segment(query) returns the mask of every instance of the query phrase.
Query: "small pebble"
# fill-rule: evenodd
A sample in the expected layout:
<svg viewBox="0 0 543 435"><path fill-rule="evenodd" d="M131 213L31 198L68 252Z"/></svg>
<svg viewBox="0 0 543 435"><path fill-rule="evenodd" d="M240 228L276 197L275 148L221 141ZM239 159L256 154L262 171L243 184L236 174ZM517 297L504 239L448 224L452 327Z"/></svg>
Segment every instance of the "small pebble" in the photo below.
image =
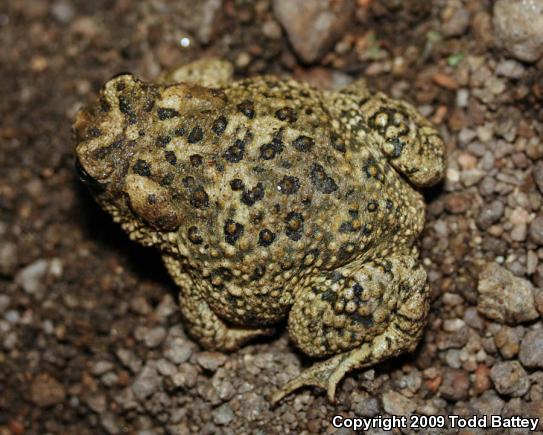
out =
<svg viewBox="0 0 543 435"><path fill-rule="evenodd" d="M468 396L469 384L469 378L468 373L464 370L446 367L443 372L443 380L440 389L441 395L448 400L465 400Z"/></svg>
<svg viewBox="0 0 543 435"><path fill-rule="evenodd" d="M530 386L530 381L526 372L518 361L508 361L495 364L490 371L490 377L499 393L505 395L516 397L523 396L528 390Z"/></svg>
<svg viewBox="0 0 543 435"><path fill-rule="evenodd" d="M64 387L59 381L47 373L42 373L35 377L31 385L31 399L37 406L44 407L54 405L63 401L66 395Z"/></svg>
<svg viewBox="0 0 543 435"><path fill-rule="evenodd" d="M407 415L411 414L415 411L416 407L416 403L412 400L395 391L390 391L383 394L382 399L384 410L388 413L394 415Z"/></svg>
<svg viewBox="0 0 543 435"><path fill-rule="evenodd" d="M226 357L224 354L217 352L209 352L201 352L197 355L196 359L199 365L203 368L212 372L216 371L218 367L222 366L226 362Z"/></svg>
<svg viewBox="0 0 543 435"><path fill-rule="evenodd" d="M478 311L488 318L501 323L515 324L536 319L539 315L535 309L533 285L528 280L514 276L511 272L495 263L488 263L483 269L479 277L478 290L479 297L477 307Z"/></svg>
<svg viewBox="0 0 543 435"><path fill-rule="evenodd" d="M543 368L543 329L529 331L524 337L521 343L519 359L524 366L530 368Z"/></svg>
<svg viewBox="0 0 543 435"><path fill-rule="evenodd" d="M218 425L227 425L232 421L234 417L234 413L232 409L228 403L225 403L214 410L212 414L214 423Z"/></svg>

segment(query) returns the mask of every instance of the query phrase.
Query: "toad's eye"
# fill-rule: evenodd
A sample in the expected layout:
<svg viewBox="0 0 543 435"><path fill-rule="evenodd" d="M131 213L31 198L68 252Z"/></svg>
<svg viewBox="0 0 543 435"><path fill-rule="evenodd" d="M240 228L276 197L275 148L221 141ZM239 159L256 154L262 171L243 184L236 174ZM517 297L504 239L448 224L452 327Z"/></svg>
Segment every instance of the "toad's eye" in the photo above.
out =
<svg viewBox="0 0 543 435"><path fill-rule="evenodd" d="M101 183L94 179L85 169L76 157L75 167L81 181L90 188L96 191L100 191L104 190L105 186Z"/></svg>

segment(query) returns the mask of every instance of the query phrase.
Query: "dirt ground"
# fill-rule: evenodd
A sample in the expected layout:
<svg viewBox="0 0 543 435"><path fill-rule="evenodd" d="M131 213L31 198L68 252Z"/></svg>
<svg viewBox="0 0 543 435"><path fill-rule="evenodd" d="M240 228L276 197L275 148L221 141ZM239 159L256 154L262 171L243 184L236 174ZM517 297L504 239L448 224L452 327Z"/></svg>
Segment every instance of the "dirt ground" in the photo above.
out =
<svg viewBox="0 0 543 435"><path fill-rule="evenodd" d="M496 29L501 11L493 10L491 0L434 0L430 1L358 0L339 24L310 35L295 34L305 16L276 17L280 1L6 0L0 2L0 434L77 434L351 433L332 426L332 416L361 417L400 415L522 416L543 418L543 214L541 210L543 186L543 61L536 45L527 55ZM432 306L426 333L417 351L348 375L338 388L337 403L330 404L321 390L303 388L272 409L268 395L313 362L294 348L284 330L231 354L203 351L187 335L176 305L176 290L155 251L134 245L95 203L75 174L71 128L75 113L114 74L128 70L150 81L172 66L205 56L219 56L234 62L237 77L266 73L289 74L320 87L338 87L364 75L372 87L413 103L437 125L448 147L448 168L445 182L424 192L428 204L426 228L421 238L422 254L432 290ZM543 36L527 22L513 24L534 33L526 44ZM329 12L339 20L344 1L333 1L341 6ZM465 429L459 433L483 433L482 429ZM368 433L401 433L377 429ZM484 433L505 433L502 428Z"/></svg>

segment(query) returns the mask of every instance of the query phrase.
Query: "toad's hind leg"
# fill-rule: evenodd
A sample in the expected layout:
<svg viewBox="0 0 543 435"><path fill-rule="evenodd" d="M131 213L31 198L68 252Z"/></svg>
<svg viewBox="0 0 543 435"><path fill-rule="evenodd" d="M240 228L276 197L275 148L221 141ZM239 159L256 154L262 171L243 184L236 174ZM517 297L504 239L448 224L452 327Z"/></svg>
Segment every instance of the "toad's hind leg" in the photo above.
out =
<svg viewBox="0 0 543 435"><path fill-rule="evenodd" d="M180 287L179 300L181 312L187 324L190 333L203 348L224 351L231 351L237 349L250 340L256 337L270 335L275 331L271 328L244 329L229 326L214 313L197 289L190 275L184 271L178 260L169 256L163 256L163 261L176 284Z"/></svg>
<svg viewBox="0 0 543 435"><path fill-rule="evenodd" d="M408 256L373 262L362 265L357 270L332 272L310 288L298 294L289 317L289 333L294 342L306 353L312 356L332 356L326 360L315 364L287 384L273 395L271 402L275 403L301 386L312 385L326 389L330 400L334 400L336 387L345 374L351 370L371 365L404 352L414 350L422 334L429 307L429 297L425 271L416 259Z"/></svg>

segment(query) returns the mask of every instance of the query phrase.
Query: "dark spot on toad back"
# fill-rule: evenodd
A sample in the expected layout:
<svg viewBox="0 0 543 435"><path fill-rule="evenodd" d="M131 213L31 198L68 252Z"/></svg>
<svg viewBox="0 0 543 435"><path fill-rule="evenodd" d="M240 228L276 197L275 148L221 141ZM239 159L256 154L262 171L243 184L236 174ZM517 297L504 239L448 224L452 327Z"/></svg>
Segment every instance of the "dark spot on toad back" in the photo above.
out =
<svg viewBox="0 0 543 435"><path fill-rule="evenodd" d="M243 181L240 179L234 179L230 181L230 186L233 191L238 191L243 189L244 185Z"/></svg>
<svg viewBox="0 0 543 435"><path fill-rule="evenodd" d="M290 123L294 123L297 119L297 112L292 108L288 107L284 107L276 111L275 114L276 118L282 121L287 121Z"/></svg>
<svg viewBox="0 0 543 435"><path fill-rule="evenodd" d="M151 99L147 99L144 104L143 106L143 110L146 112L150 112L153 108L155 103L155 101Z"/></svg>
<svg viewBox="0 0 543 435"><path fill-rule="evenodd" d="M95 127L90 127L87 131L87 137L90 138L96 138L102 135L102 134L101 130Z"/></svg>
<svg viewBox="0 0 543 435"><path fill-rule="evenodd" d="M297 212L290 212L287 216L285 220L286 226L286 234L291 240L296 241L300 240L302 235L304 220L301 214Z"/></svg>
<svg viewBox="0 0 543 435"><path fill-rule="evenodd" d="M192 243L197 245L202 243L203 241L198 228L195 226L191 226L188 230L188 237L191 242Z"/></svg>
<svg viewBox="0 0 543 435"><path fill-rule="evenodd" d="M283 151L283 145L282 141L278 138L274 138L271 143L263 144L260 148L260 158L264 160L272 160L275 156Z"/></svg>
<svg viewBox="0 0 543 435"><path fill-rule="evenodd" d="M175 176L175 174L173 173L168 173L161 179L160 184L162 186L169 186L172 182Z"/></svg>
<svg viewBox="0 0 543 435"><path fill-rule="evenodd" d="M101 98L100 101L100 108L102 112L106 113L110 111L111 109L111 107L109 103L103 98Z"/></svg>
<svg viewBox="0 0 543 435"><path fill-rule="evenodd" d="M274 233L268 229L264 229L260 231L259 236L259 245L262 246L268 246L272 244L276 237Z"/></svg>
<svg viewBox="0 0 543 435"><path fill-rule="evenodd" d="M370 200L367 205L367 210L370 212L374 212L378 210L378 202L375 200Z"/></svg>
<svg viewBox="0 0 543 435"><path fill-rule="evenodd" d="M304 152L310 152L315 142L313 138L303 135L297 137L292 143L292 145L299 151Z"/></svg>
<svg viewBox="0 0 543 435"><path fill-rule="evenodd" d="M245 147L245 141L238 139L236 139L235 143L227 149L224 154L224 158L228 161L232 163L236 163L242 160L243 158Z"/></svg>
<svg viewBox="0 0 543 435"><path fill-rule="evenodd" d="M295 177L291 176L284 176L278 184L277 188L282 194L289 195L296 193L299 189L300 185L299 179Z"/></svg>
<svg viewBox="0 0 543 435"><path fill-rule="evenodd" d="M163 148L164 147L171 141L171 137L169 136L158 136L156 140L156 145Z"/></svg>
<svg viewBox="0 0 543 435"><path fill-rule="evenodd" d="M177 128L174 131L175 136L180 137L182 137L185 133L185 128L181 127Z"/></svg>
<svg viewBox="0 0 543 435"><path fill-rule="evenodd" d="M124 114L128 115L134 112L131 104L129 100L123 95L119 95L118 98L119 106L119 110Z"/></svg>
<svg viewBox="0 0 543 435"><path fill-rule="evenodd" d="M194 189L190 198L190 204L195 207L199 209L207 208L209 204L209 196L201 186L199 186Z"/></svg>
<svg viewBox="0 0 543 435"><path fill-rule="evenodd" d="M254 203L264 198L264 190L263 185L260 181L254 188L249 191L245 189L242 195L241 200L245 205L250 206L254 205Z"/></svg>
<svg viewBox="0 0 543 435"><path fill-rule="evenodd" d="M202 140L203 138L203 129L199 126L195 126L190 132L187 139L189 144L193 144L198 142Z"/></svg>
<svg viewBox="0 0 543 435"><path fill-rule="evenodd" d="M187 176L182 179L182 183L184 187L189 188L193 187L195 183L195 181L194 177L190 176Z"/></svg>
<svg viewBox="0 0 543 435"><path fill-rule="evenodd" d="M310 176L311 182L320 193L329 194L339 189L333 178L327 175L322 165L314 163L311 169Z"/></svg>
<svg viewBox="0 0 543 435"><path fill-rule="evenodd" d="M344 143L340 139L338 135L334 133L334 134L331 135L330 141L333 148L338 151L342 153L346 153L346 148Z"/></svg>
<svg viewBox="0 0 543 435"><path fill-rule="evenodd" d="M226 129L228 122L228 121L225 116L221 116L215 120L211 128L214 133L218 136L222 135Z"/></svg>
<svg viewBox="0 0 543 435"><path fill-rule="evenodd" d="M149 177L151 174L151 168L149 164L149 163L144 160L140 159L138 159L136 163L135 163L133 167L133 171L137 174L144 177Z"/></svg>
<svg viewBox="0 0 543 435"><path fill-rule="evenodd" d="M193 167L197 167L202 165L203 163L203 159L201 155L197 154L194 154L189 157L190 163Z"/></svg>
<svg viewBox="0 0 543 435"><path fill-rule="evenodd" d="M244 100L244 101L237 105L238 110L248 118L253 119L255 115L254 104L251 100Z"/></svg>
<svg viewBox="0 0 543 435"><path fill-rule="evenodd" d="M158 108L157 110L157 114L159 118L161 121L173 118L179 116L179 112L173 109L169 108Z"/></svg>
<svg viewBox="0 0 543 435"><path fill-rule="evenodd" d="M165 154L165 158L168 163L175 166L177 162L177 159L175 153L172 151L166 151Z"/></svg>
<svg viewBox="0 0 543 435"><path fill-rule="evenodd" d="M225 240L228 244L234 245L241 235L243 234L244 230L243 225L234 221L230 219L225 222L224 228Z"/></svg>

